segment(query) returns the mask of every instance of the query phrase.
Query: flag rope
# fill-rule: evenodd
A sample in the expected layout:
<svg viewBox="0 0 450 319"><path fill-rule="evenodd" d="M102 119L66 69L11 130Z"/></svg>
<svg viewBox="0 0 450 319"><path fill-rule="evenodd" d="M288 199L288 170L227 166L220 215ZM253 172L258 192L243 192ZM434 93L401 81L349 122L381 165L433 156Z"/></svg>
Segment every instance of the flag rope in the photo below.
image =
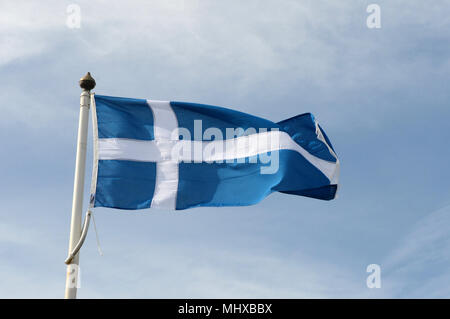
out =
<svg viewBox="0 0 450 319"><path fill-rule="evenodd" d="M88 210L85 217L84 224L82 230L81 236L78 242L73 250L69 255L65 261L66 264L70 264L81 248L86 238L89 226L90 220L92 213L90 210Z"/></svg>
<svg viewBox="0 0 450 319"><path fill-rule="evenodd" d="M94 229L96 237L97 249L100 256L103 256L103 251L102 251L99 239L98 232L96 226L95 218L93 213L92 212L92 217Z"/></svg>

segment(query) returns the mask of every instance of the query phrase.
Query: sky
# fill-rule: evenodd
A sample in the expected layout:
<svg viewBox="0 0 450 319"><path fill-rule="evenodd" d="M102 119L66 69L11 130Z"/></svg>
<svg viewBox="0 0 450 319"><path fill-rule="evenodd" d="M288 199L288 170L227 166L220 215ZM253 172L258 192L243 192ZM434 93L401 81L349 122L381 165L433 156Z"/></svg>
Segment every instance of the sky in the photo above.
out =
<svg viewBox="0 0 450 319"><path fill-rule="evenodd" d="M94 209L94 214L103 256L98 255L95 233L91 228L81 252L81 287L78 292L79 298L450 298L450 194L449 147L450 1L316 1L159 0L145 1L44 1L2 0L0 7L0 133L2 150L0 160L0 298L63 298L64 292L76 148L80 89L77 81L89 70L97 82L94 92L104 95L193 102L229 107L277 122L304 112L312 112L330 138L341 162L339 198L329 202L277 193L250 207L198 208L183 211ZM381 266L381 287L369 289L366 283L370 263ZM373 3L380 5L381 28L367 28L368 6ZM92 143L90 127L85 192L85 207L92 165ZM80 9L80 28L67 25L73 3Z"/></svg>

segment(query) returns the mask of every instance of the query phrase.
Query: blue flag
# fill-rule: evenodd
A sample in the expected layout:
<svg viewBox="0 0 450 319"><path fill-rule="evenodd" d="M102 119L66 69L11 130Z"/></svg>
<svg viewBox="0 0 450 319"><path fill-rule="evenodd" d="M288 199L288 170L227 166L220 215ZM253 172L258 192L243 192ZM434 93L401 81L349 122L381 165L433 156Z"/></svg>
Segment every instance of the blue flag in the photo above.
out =
<svg viewBox="0 0 450 319"><path fill-rule="evenodd" d="M92 106L94 129L94 166L90 205L94 207L107 207L132 210L157 207L178 210L201 206L239 206L256 204L272 192L278 192L327 200L335 199L339 174L339 161L328 138L311 113L305 113L277 123L244 113L220 107L190 103L146 100L93 95Z"/></svg>

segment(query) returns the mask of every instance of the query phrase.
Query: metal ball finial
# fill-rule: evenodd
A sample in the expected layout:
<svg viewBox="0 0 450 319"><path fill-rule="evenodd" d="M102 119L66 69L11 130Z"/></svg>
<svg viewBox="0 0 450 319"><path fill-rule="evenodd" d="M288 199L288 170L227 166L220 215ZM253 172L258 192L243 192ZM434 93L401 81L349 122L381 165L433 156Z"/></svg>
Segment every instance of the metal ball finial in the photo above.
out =
<svg viewBox="0 0 450 319"><path fill-rule="evenodd" d="M82 89L88 90L88 91L93 89L96 85L96 83L94 79L91 75L90 72L86 72L88 73L83 77L80 79L79 84Z"/></svg>

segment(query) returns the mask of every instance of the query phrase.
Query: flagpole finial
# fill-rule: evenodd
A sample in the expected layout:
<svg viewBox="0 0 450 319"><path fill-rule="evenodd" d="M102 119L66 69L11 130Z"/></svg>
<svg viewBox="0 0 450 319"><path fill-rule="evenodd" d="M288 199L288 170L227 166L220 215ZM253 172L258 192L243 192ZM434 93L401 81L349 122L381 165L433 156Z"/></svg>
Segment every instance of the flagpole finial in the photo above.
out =
<svg viewBox="0 0 450 319"><path fill-rule="evenodd" d="M88 73L80 79L79 84L81 88L89 91L96 87L96 83L94 79L91 75L90 72L86 72Z"/></svg>

